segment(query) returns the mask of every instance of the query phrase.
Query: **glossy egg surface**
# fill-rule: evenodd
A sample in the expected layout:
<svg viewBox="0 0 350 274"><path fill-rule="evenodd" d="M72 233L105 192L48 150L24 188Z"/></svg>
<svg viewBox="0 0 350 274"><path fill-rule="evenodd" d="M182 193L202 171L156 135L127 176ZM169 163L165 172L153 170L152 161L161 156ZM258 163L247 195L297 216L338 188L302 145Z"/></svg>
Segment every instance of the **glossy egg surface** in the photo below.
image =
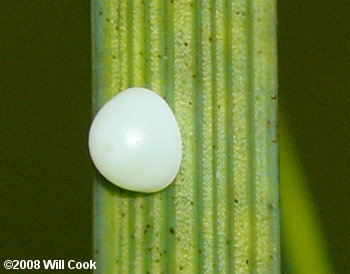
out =
<svg viewBox="0 0 350 274"><path fill-rule="evenodd" d="M146 192L155 192L165 188L173 181L179 169L182 155L181 137L178 125L173 112L163 98L148 89L133 87L121 92L110 100L99 110L92 123L89 134L89 148L91 157L97 169L104 177L117 186L133 191Z"/></svg>

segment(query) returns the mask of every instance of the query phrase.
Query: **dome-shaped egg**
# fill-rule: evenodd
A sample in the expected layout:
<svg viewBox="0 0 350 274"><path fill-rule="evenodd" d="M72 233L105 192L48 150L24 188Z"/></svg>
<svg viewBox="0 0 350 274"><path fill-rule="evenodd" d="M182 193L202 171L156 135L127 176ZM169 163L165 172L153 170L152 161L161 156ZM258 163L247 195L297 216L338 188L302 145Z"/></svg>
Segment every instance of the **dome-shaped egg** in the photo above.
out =
<svg viewBox="0 0 350 274"><path fill-rule="evenodd" d="M133 87L121 92L105 104L96 115L92 123L89 134L89 148L91 157L98 171L113 184L129 190L143 192L156 192L168 186L174 179L179 169L182 155L181 135L174 114L166 102L158 94L146 89Z"/></svg>

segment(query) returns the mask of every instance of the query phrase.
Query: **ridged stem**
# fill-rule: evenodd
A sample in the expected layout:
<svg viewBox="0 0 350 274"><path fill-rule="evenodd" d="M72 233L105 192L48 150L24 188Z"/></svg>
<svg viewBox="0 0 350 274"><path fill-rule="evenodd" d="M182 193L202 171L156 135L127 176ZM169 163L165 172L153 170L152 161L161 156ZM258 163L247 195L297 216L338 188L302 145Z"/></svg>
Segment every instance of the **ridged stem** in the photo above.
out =
<svg viewBox="0 0 350 274"><path fill-rule="evenodd" d="M134 86L149 88L163 96L174 111L181 130L183 145L183 157L180 170L173 184L163 191L153 194L144 194L125 191L114 186L97 174L94 184L94 244L98 273L279 273L279 226L276 127L276 27L275 0L244 0L226 1L204 0L92 0L93 90L93 104L95 112L110 98L126 88Z"/></svg>

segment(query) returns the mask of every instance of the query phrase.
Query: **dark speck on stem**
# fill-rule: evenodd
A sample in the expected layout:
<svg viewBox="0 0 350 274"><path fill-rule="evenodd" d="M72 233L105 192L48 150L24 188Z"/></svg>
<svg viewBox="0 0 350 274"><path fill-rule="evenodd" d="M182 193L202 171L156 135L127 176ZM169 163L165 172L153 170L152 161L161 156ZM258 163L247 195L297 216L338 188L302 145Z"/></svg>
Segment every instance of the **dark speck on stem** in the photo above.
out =
<svg viewBox="0 0 350 274"><path fill-rule="evenodd" d="M272 203L270 203L268 204L268 208L271 212L274 208L274 207Z"/></svg>

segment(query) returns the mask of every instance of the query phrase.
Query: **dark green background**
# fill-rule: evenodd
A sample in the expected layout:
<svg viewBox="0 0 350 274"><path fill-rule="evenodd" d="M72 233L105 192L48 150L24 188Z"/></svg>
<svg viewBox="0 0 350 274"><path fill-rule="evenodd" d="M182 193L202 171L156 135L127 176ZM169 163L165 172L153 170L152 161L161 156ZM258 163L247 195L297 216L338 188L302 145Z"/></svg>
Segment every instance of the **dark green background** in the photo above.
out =
<svg viewBox="0 0 350 274"><path fill-rule="evenodd" d="M91 80L90 69L90 20L89 1L65 0L57 1L41 0L0 0L0 175L1 193L0 226L1 244L0 259L67 259L86 260L91 259L92 187L91 181L92 169L87 150L87 136L91 113L90 100ZM303 166L310 182L309 188L316 203L326 237L329 252L339 273L345 273L350 270L349 250L350 246L350 187L349 182L350 144L350 98L349 94L350 86L350 6L348 1L334 0L279 0L279 83L280 109L288 111L293 132L298 144Z"/></svg>

